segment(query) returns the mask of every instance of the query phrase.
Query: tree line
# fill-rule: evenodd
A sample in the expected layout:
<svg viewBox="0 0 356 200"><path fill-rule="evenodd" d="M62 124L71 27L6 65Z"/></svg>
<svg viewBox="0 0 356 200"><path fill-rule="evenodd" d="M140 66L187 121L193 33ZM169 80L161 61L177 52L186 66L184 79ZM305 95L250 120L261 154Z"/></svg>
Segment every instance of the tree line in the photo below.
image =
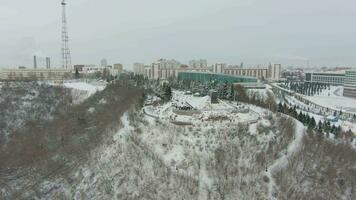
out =
<svg viewBox="0 0 356 200"><path fill-rule="evenodd" d="M279 85L280 86L284 88L304 95L311 96L317 95L321 93L323 90L328 89L330 90L330 84L321 83L311 82L291 82L287 81Z"/></svg>

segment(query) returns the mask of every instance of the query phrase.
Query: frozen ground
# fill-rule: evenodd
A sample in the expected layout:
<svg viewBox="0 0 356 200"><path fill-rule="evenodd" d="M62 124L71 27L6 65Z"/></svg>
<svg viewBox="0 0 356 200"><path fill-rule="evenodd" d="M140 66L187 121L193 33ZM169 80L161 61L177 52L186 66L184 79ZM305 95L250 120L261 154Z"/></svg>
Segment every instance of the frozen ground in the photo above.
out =
<svg viewBox="0 0 356 200"><path fill-rule="evenodd" d="M305 127L289 117L277 114L256 106L244 105L248 112L231 112L239 109L235 102L221 101L216 105L210 105L208 97L199 97L187 96L181 93L174 92L175 103L171 102L162 105L146 106L143 111L126 112L121 118L122 128L109 134L104 143L89 153L89 160L76 166L67 177L61 176L56 177L52 180L44 180L36 193L40 199L168 199L203 199L306 199L311 194L302 192L311 190L314 196L319 195L321 189L341 191L348 191L347 187L351 186L351 194L354 186L346 179L344 188L333 185L338 179L328 178L328 165L322 166L313 160L318 159L318 155L295 160L301 163L300 172L293 174L296 170L288 170L294 163L290 161L301 152L318 152L304 150ZM177 114L173 112L175 105L185 105L187 103L197 109L193 115ZM301 182L282 184L279 175L295 181L311 178L309 182ZM176 115L183 120L190 121L191 125L178 125L171 123ZM309 184L319 184L322 177L330 184L315 190ZM222 116L221 112L229 118L220 118L214 121L209 121L209 117ZM307 160L314 164L306 169L302 167ZM320 160L331 163L327 153ZM291 190L294 195L299 194L298 198L287 198ZM340 193L332 199L342 199ZM257 121L247 121L249 117ZM311 172L307 174L302 172L307 170ZM340 174L348 171L343 169Z"/></svg>
<svg viewBox="0 0 356 200"><path fill-rule="evenodd" d="M96 93L98 91L100 91L104 89L106 85L101 83L101 84L94 82L67 82L63 83L63 85L68 88L80 90L85 91L87 91L89 96Z"/></svg>
<svg viewBox="0 0 356 200"><path fill-rule="evenodd" d="M351 98L342 96L342 87L336 87L334 86L329 89L331 90L324 90L321 94L313 96L305 96L305 98L315 103L320 106L327 107L337 110L342 110L347 112L356 113L356 99Z"/></svg>
<svg viewBox="0 0 356 200"><path fill-rule="evenodd" d="M106 85L106 83L100 82L83 82L70 81L63 83L63 86L67 88L73 89L72 94L74 102L74 104L78 104L82 102L97 92L105 89Z"/></svg>
<svg viewBox="0 0 356 200"><path fill-rule="evenodd" d="M311 110L307 111L308 106L304 104L305 103L299 101L295 98L294 97L286 96L286 98L289 102L290 105L298 105L300 109L297 109L298 114L300 112L307 114L311 117L315 117L314 118L317 124L319 121L323 122L326 120L326 116L321 115L319 112L321 112L317 109L311 108L309 109ZM342 130L346 132L350 130L356 135L356 123L351 122L346 120L342 120L340 119L336 122L331 122L330 121L331 125L335 125L336 127L341 126Z"/></svg>

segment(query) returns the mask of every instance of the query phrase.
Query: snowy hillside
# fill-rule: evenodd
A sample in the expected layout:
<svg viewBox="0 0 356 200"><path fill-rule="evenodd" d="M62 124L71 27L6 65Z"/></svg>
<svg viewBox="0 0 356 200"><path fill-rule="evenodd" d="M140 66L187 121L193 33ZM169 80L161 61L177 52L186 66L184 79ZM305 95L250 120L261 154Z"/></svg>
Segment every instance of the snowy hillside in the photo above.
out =
<svg viewBox="0 0 356 200"><path fill-rule="evenodd" d="M72 89L72 93L73 101L74 104L78 104L82 102L89 97L99 91L101 91L106 87L106 83L98 82L89 82L91 83L85 82L79 82L72 81L63 83L63 84L64 87Z"/></svg>
<svg viewBox="0 0 356 200"><path fill-rule="evenodd" d="M33 121L50 120L54 112L58 109L71 101L71 91L68 89L50 85L32 82L15 82L13 83L4 83L0 90L0 139L0 144L5 141L7 136L16 130L21 128L26 122Z"/></svg>
<svg viewBox="0 0 356 200"><path fill-rule="evenodd" d="M49 125L65 130L65 137L63 141L46 135L50 142L45 148L51 149L57 143L59 154L53 157L44 153L40 157L46 157L53 168L45 173L34 169L44 169L41 165L27 170L32 172L33 176L20 176L23 172L0 177L0 197L7 199L27 198L42 199L180 199L217 199L221 200L250 199L354 199L356 180L355 174L356 155L348 143L336 143L310 131L299 122L288 116L251 105L221 100L216 104L212 104L209 97L196 97L173 90L173 101L153 105L146 102L142 108L133 103L142 95L137 91L112 85L108 85L104 90L94 95L82 104L73 107L68 114L58 118L64 122ZM62 158L68 159L64 165L58 164ZM50 135L62 135L64 132L55 132ZM78 111L83 117L77 118Z"/></svg>

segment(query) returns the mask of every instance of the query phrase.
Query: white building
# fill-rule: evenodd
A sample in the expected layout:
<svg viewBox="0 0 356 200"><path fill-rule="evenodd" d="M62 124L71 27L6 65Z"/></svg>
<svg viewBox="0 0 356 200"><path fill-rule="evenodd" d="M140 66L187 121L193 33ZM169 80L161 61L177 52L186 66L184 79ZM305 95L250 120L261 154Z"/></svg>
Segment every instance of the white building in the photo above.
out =
<svg viewBox="0 0 356 200"><path fill-rule="evenodd" d="M266 68L261 67L247 68L242 68L239 66L230 66L228 67L223 69L223 73L228 75L241 76L248 76L255 77L261 80L266 79L268 76L268 69Z"/></svg>
<svg viewBox="0 0 356 200"><path fill-rule="evenodd" d="M93 74L97 72L103 72L106 67L104 67L100 66L100 67L93 65L84 65L84 67L82 69L82 73L87 74Z"/></svg>
<svg viewBox="0 0 356 200"><path fill-rule="evenodd" d="M327 72L311 72L305 73L305 80L306 82L321 83L333 85L344 85L345 79L345 72L339 72L329 71Z"/></svg>
<svg viewBox="0 0 356 200"><path fill-rule="evenodd" d="M71 74L70 70L64 69L1 69L0 72L0 80L12 81L23 80L27 81L30 80L49 80L60 81L72 78L72 74Z"/></svg>
<svg viewBox="0 0 356 200"><path fill-rule="evenodd" d="M356 98L356 71L347 71L345 72L344 87L344 96L349 97Z"/></svg>
<svg viewBox="0 0 356 200"><path fill-rule="evenodd" d="M185 65L181 65L178 61L161 59L159 61L148 66L145 66L141 63L135 63L134 68L135 73L139 73L142 68L142 74L150 79L167 79L173 77L177 78L179 72L210 72L214 73L231 75L236 76L249 76L258 78L263 80L268 78L272 80L279 80L281 75L281 64L276 64L269 67L260 67L260 66L252 68L242 68L238 66L234 66L228 65L224 63L217 63L210 67L206 66L206 60L192 61L190 62L190 66Z"/></svg>
<svg viewBox="0 0 356 200"><path fill-rule="evenodd" d="M157 62L158 65L159 63L160 68L179 68L181 65L181 63L173 59L169 60L163 59L159 59Z"/></svg>
<svg viewBox="0 0 356 200"><path fill-rule="evenodd" d="M207 68L207 60L203 59L199 59L201 60L190 60L189 63L189 67L192 68Z"/></svg>
<svg viewBox="0 0 356 200"><path fill-rule="evenodd" d="M137 75L144 75L145 73L145 67L144 63L134 63L134 67L133 65L134 70L134 74Z"/></svg>
<svg viewBox="0 0 356 200"><path fill-rule="evenodd" d="M281 76L281 64L272 64L274 65L269 65L268 70L268 76L270 80L272 80L276 81L280 80Z"/></svg>
<svg viewBox="0 0 356 200"><path fill-rule="evenodd" d="M213 72L216 73L223 73L224 71L224 67L225 69L227 65L224 63L216 63L213 67Z"/></svg>

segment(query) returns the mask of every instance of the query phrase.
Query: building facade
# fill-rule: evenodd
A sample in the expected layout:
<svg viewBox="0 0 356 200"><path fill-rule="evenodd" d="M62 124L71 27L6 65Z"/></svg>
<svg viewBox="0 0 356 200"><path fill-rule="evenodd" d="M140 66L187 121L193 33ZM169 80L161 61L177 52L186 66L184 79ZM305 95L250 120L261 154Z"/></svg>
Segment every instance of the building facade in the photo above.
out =
<svg viewBox="0 0 356 200"><path fill-rule="evenodd" d="M181 65L178 61L161 59L161 60L148 66L144 66L140 63L136 63L134 66L134 71L138 74L142 74L150 79L159 79L178 78L178 74L181 72L205 72L235 76L248 76L257 78L261 80L269 79L274 80L279 80L281 75L281 64L276 64L268 68L261 67L249 68L243 68L239 66L229 66L224 63L217 63L209 67L207 64L206 60L191 60L189 66L185 65Z"/></svg>
<svg viewBox="0 0 356 200"><path fill-rule="evenodd" d="M154 64L158 64L159 65L161 69L178 68L182 65L179 61L172 59L160 59Z"/></svg>
<svg viewBox="0 0 356 200"><path fill-rule="evenodd" d="M269 65L268 70L268 78L271 80L277 81L280 80L281 76L281 72L282 68L281 64L272 64L274 65Z"/></svg>
<svg viewBox="0 0 356 200"><path fill-rule="evenodd" d="M213 73L218 73L222 74L223 73L225 68L226 68L227 65L224 63L216 63L213 67Z"/></svg>
<svg viewBox="0 0 356 200"><path fill-rule="evenodd" d="M116 76L120 75L123 71L123 65L119 63L115 63L117 64L114 64L112 68L110 69L110 73L112 76Z"/></svg>
<svg viewBox="0 0 356 200"><path fill-rule="evenodd" d="M207 60L203 59L199 59L201 60L190 60L189 63L189 67L192 68L207 68L208 66Z"/></svg>
<svg viewBox="0 0 356 200"><path fill-rule="evenodd" d="M196 72L179 72L178 76L178 80L182 80L181 81L185 80L196 81L205 84L212 82L212 81L220 83L255 83L257 82L257 78L253 77L241 76L236 76L228 75L217 73Z"/></svg>
<svg viewBox="0 0 356 200"><path fill-rule="evenodd" d="M306 73L305 75L305 78L306 82L322 83L326 84L335 85L344 85L345 77L345 73L335 72L314 72L310 73Z"/></svg>
<svg viewBox="0 0 356 200"><path fill-rule="evenodd" d="M0 70L0 80L7 81L26 81L45 80L60 81L72 78L72 74L71 74L70 70L62 69L4 69Z"/></svg>
<svg viewBox="0 0 356 200"><path fill-rule="evenodd" d="M192 71L199 72L209 72L212 70L209 68L194 68L184 65L179 65L178 67L177 63L172 65L172 63L167 65L167 63L165 62L159 62L155 63L151 64L153 65L145 66L144 69L144 76L148 77L150 79L161 79L178 78L178 73L181 72L194 72Z"/></svg>
<svg viewBox="0 0 356 200"><path fill-rule="evenodd" d="M344 88L343 95L347 97L349 97L356 98L356 71L346 71L345 74L344 84Z"/></svg>
<svg viewBox="0 0 356 200"><path fill-rule="evenodd" d="M145 67L144 63L134 63L133 70L134 68L134 74L137 75L145 75Z"/></svg>
<svg viewBox="0 0 356 200"><path fill-rule="evenodd" d="M263 80L267 78L268 70L267 68L243 68L231 66L230 67L224 68L223 73L224 71L224 74L236 76L250 76L255 77L261 80Z"/></svg>

